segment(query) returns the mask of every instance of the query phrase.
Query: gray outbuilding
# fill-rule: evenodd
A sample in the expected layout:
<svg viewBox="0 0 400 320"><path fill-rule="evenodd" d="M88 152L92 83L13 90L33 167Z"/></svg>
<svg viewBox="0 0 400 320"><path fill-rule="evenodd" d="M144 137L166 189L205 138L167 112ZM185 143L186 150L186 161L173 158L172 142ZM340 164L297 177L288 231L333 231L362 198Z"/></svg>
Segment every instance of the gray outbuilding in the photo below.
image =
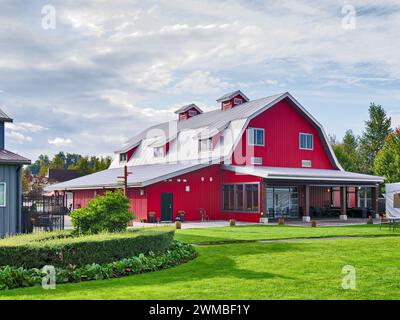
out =
<svg viewBox="0 0 400 320"><path fill-rule="evenodd" d="M22 203L22 169L23 165L28 165L32 162L28 159L5 149L5 123L14 121L1 110L0 111L0 237L23 232L22 221L22 215L21 211Z"/></svg>

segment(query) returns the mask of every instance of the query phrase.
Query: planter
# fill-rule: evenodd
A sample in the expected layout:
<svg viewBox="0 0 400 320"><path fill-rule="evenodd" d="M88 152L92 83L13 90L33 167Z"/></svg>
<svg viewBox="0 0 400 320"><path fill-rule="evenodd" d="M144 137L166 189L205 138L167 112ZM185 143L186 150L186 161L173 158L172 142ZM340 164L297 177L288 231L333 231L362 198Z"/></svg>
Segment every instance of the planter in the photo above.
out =
<svg viewBox="0 0 400 320"><path fill-rule="evenodd" d="M265 217L261 218L260 219L260 224L268 224L268 218L263 218Z"/></svg>
<svg viewBox="0 0 400 320"><path fill-rule="evenodd" d="M285 223L285 222L284 218L279 218L278 223L278 225L284 225Z"/></svg>
<svg viewBox="0 0 400 320"><path fill-rule="evenodd" d="M181 229L181 222L180 221L176 221L175 224L177 230Z"/></svg>
<svg viewBox="0 0 400 320"><path fill-rule="evenodd" d="M234 219L230 219L229 222L230 227L231 226L235 226L236 224L236 220Z"/></svg>
<svg viewBox="0 0 400 320"><path fill-rule="evenodd" d="M373 224L373 220L372 216L369 216L368 219L367 224Z"/></svg>
<svg viewBox="0 0 400 320"><path fill-rule="evenodd" d="M317 221L316 220L312 220L311 223L311 227L317 227Z"/></svg>

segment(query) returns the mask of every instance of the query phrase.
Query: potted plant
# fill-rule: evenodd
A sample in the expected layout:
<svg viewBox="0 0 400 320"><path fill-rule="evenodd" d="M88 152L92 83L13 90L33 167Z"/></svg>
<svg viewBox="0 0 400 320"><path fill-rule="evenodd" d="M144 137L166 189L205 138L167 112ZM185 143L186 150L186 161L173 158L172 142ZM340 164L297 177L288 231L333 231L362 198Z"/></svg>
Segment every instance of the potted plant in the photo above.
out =
<svg viewBox="0 0 400 320"><path fill-rule="evenodd" d="M150 223L154 223L155 221L155 212L149 212L149 221Z"/></svg>
<svg viewBox="0 0 400 320"><path fill-rule="evenodd" d="M235 226L236 224L236 220L234 219L230 219L229 222L230 227L231 226Z"/></svg>
<svg viewBox="0 0 400 320"><path fill-rule="evenodd" d="M184 222L185 211L178 211L178 216L181 222Z"/></svg>

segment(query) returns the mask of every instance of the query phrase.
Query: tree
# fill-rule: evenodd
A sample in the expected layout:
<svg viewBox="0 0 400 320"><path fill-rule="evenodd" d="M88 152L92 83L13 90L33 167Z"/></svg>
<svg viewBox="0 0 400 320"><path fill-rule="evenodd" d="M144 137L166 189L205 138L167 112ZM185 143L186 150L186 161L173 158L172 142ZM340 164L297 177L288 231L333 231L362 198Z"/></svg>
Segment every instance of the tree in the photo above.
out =
<svg viewBox="0 0 400 320"><path fill-rule="evenodd" d="M72 170L77 170L80 175L82 176L87 175L93 172L89 162L89 158L87 157L81 157L78 162L76 166L70 166L69 169Z"/></svg>
<svg viewBox="0 0 400 320"><path fill-rule="evenodd" d="M43 178L47 175L48 171L48 165L45 164L44 160L40 160L40 168L39 175L42 179Z"/></svg>
<svg viewBox="0 0 400 320"><path fill-rule="evenodd" d="M28 194L31 190L31 170L30 166L26 166L23 171L22 180L22 188L23 194Z"/></svg>
<svg viewBox="0 0 400 320"><path fill-rule="evenodd" d="M56 154L50 163L49 168L54 169L64 169L65 167L65 157L63 153L61 152L58 154Z"/></svg>
<svg viewBox="0 0 400 320"><path fill-rule="evenodd" d="M374 173L374 162L377 154L383 146L385 142L386 137L392 132L391 127L391 118L387 116L385 111L381 105L376 105L372 102L369 108L369 115L370 119L365 122L366 126L365 130L360 140L360 153L362 162L361 167L362 172L371 174Z"/></svg>
<svg viewBox="0 0 400 320"><path fill-rule="evenodd" d="M335 137L331 137L330 140L332 144L332 147L338 160L341 165L346 171L355 172L361 172L361 159L359 153L359 141L358 143L359 138L350 130L346 131L346 132L342 143L338 143Z"/></svg>
<svg viewBox="0 0 400 320"><path fill-rule="evenodd" d="M400 180L400 126L395 132L388 135L386 139L383 147L378 153L375 160L374 168L376 174L386 177L386 182L390 183L399 182Z"/></svg>

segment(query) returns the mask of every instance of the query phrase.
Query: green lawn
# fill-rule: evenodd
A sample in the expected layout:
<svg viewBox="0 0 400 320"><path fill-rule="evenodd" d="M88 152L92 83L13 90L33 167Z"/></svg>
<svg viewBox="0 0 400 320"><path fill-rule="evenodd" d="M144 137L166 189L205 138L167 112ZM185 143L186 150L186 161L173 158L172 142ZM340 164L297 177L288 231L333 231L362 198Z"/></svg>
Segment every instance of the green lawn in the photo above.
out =
<svg viewBox="0 0 400 320"><path fill-rule="evenodd" d="M1 293L1 298L16 299L389 299L400 299L400 238L374 238L310 241L285 243L249 243L199 247L199 257L195 260L175 268L157 272L117 279L58 286L56 290L48 291L38 288L19 289ZM341 270L344 265L353 265L357 270L357 290L345 290L341 288L342 275Z"/></svg>
<svg viewBox="0 0 400 320"><path fill-rule="evenodd" d="M378 225L368 225L364 225L329 227L319 227L315 228L307 227L259 225L213 228L205 228L177 230L175 238L181 241L191 243L198 243L233 242L243 241L264 240L302 238L315 238L326 237L349 236L400 236L400 233L391 231L387 227L383 227L381 231Z"/></svg>
<svg viewBox="0 0 400 320"><path fill-rule="evenodd" d="M265 239L355 235L362 236L382 236L350 239L337 239L290 242L266 243L253 242L198 246L199 257L192 261L172 269L117 279L62 285L58 285L56 290L44 290L39 287L13 290L6 292L0 292L0 298L7 299L400 299L400 237L386 237L384 233L394 235L386 230L381 231L375 226L324 228L316 228L256 226L248 227L197 229L178 231L176 238L191 241L213 241ZM341 289L342 277L342 267L349 264L356 268L356 290L345 290Z"/></svg>

